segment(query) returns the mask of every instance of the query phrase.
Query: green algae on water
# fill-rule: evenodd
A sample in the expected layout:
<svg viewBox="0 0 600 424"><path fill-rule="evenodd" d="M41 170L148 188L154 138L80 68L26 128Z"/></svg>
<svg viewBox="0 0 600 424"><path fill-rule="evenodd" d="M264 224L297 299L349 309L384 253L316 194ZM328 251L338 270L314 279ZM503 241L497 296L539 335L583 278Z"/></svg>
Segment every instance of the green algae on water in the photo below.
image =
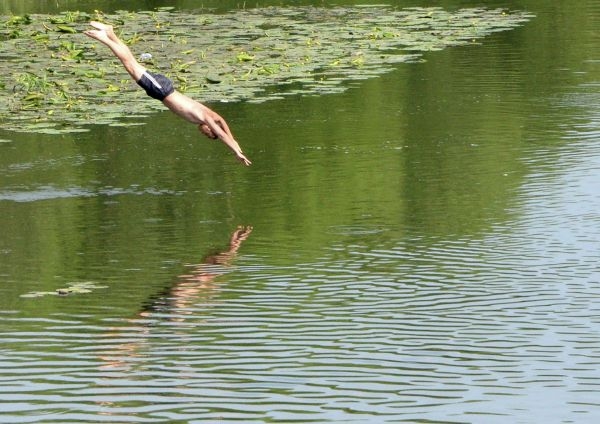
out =
<svg viewBox="0 0 600 424"><path fill-rule="evenodd" d="M420 61L424 52L472 43L494 32L510 30L528 21L533 16L525 12L478 8L462 9L450 12L437 7L397 9L385 6L327 8L307 7L272 7L233 11L224 15L184 12L169 8L138 12L120 11L112 14L72 12L53 15L0 16L0 129L51 134L81 131L91 124L136 125L140 116L146 116L164 108L160 102L152 101L129 78L118 61L105 46L82 35L90 20L100 20L114 25L118 34L130 47L136 56L147 53L146 66L173 79L178 89L203 102L236 101L262 102L293 95L321 95L345 91L351 82L375 77L402 63Z"/></svg>

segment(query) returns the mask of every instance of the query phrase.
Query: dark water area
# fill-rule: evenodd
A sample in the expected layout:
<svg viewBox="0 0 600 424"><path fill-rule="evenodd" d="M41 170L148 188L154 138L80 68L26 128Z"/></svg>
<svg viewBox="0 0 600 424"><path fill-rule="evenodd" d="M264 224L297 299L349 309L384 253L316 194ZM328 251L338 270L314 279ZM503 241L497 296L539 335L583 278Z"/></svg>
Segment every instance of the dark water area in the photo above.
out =
<svg viewBox="0 0 600 424"><path fill-rule="evenodd" d="M522 27L481 39L477 44L428 53L422 63L401 64L383 76L352 83L344 93L321 96L294 96L258 104L246 102L209 104L226 118L254 165L241 168L222 145L199 137L197 130L164 110L131 128L89 124L90 132L62 135L0 133L0 422L88 423L172 423L281 422L592 423L600 420L600 266L600 52L600 3L523 1L440 1L435 4L448 9L479 6L529 10L537 16ZM0 13L56 13L57 9L123 9L126 2L38 1L0 1ZM131 1L131 10L167 6L197 9L198 1ZM245 7L306 4L329 7L370 2L274 2L247 2ZM89 293L31 296L76 286L87 282ZM243 6L240 1L203 3L218 12ZM402 7L431 4L397 1L390 4Z"/></svg>

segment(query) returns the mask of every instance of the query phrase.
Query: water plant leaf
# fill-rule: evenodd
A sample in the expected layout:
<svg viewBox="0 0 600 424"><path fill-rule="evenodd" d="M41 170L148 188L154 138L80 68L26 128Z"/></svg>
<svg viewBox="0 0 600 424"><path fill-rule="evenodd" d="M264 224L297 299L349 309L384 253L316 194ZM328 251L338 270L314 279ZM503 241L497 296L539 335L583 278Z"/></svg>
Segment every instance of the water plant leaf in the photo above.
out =
<svg viewBox="0 0 600 424"><path fill-rule="evenodd" d="M108 288L105 286L99 285L93 282L88 281L86 282L75 282L71 283L67 286L62 288L58 288L53 291L34 291L27 293L21 295L20 297L25 298L34 298L48 296L65 296L75 294L82 294L89 293L97 289Z"/></svg>
<svg viewBox="0 0 600 424"><path fill-rule="evenodd" d="M56 31L64 33L69 33L73 34L77 33L77 30L75 28L65 25L57 25L56 30Z"/></svg>
<svg viewBox="0 0 600 424"><path fill-rule="evenodd" d="M103 13L98 11L92 16L82 12L67 12L55 15L0 16L0 76L0 130L53 133L84 131L91 123L132 125L133 121L126 118L145 116L163 108L162 104L148 99L126 75L120 64L105 47L81 34L91 19L102 20L117 26L117 32L137 55L143 53L152 59L145 65L174 79L178 89L201 101L243 101L261 102L286 96L327 94L341 92L353 83L385 73L398 64L422 61L423 53L471 43L493 33L514 28L533 18L527 12L498 9L472 8L447 11L438 7L422 7L399 9L387 6L362 6L358 7L272 7L238 10L225 14L190 13L167 7L152 11Z"/></svg>

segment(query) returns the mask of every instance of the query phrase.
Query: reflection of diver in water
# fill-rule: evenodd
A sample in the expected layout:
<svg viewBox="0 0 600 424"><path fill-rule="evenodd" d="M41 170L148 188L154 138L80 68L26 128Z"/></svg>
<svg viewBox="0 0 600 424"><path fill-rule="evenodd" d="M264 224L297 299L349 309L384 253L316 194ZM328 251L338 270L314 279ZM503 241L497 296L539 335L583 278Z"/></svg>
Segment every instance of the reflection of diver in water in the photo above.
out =
<svg viewBox="0 0 600 424"><path fill-rule="evenodd" d="M125 328L115 328L113 333L108 336L116 342L111 347L109 352L102 352L98 355L102 361L101 369L109 369L131 366L135 362L133 358L141 356L149 341L153 326L151 321L153 313L164 313L170 321L183 321L186 315L192 315L191 306L208 302L214 294L219 285L214 280L227 272L225 268L231 266L243 241L247 239L253 228L249 226L240 226L232 233L228 248L206 256L200 264L191 265L191 272L178 277L175 283L163 292L152 298L135 317L128 320L129 326ZM127 339L120 342L120 338Z"/></svg>
<svg viewBox="0 0 600 424"><path fill-rule="evenodd" d="M190 265L191 271L178 277L176 282L166 290L152 299L145 307L142 315L146 315L151 311L178 310L178 313L189 314L183 309L194 303L200 296L207 301L211 298L218 286L214 279L228 272L223 267L230 267L243 241L247 239L253 228L249 226L240 226L231 235L228 249L206 256L200 264Z"/></svg>

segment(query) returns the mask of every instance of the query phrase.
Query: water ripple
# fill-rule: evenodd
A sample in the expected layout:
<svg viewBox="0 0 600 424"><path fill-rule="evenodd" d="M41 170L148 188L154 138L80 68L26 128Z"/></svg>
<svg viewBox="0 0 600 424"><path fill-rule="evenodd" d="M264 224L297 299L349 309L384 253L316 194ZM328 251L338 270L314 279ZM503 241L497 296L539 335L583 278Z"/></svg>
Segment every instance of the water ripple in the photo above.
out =
<svg viewBox="0 0 600 424"><path fill-rule="evenodd" d="M355 222L314 224L320 236L311 255L293 256L295 235L281 236L285 242L273 247L272 237L264 236L232 268L219 265L205 269L212 279L208 284L186 267L183 280L163 282L155 274L143 274L144 285L158 289L137 305L139 287L124 277L110 282L111 290L124 298L126 305L94 307L84 297L67 299L58 307L46 298L21 300L0 313L0 422L89 423L148 423L171 422L205 423L324 422L364 423L381 422L496 423L517 422L597 422L600 418L600 333L600 270L597 263L600 250L600 141L597 84L588 84L568 93L528 99L527 106L551 103L548 115L529 117L540 128L556 115L573 114L559 124L522 136L532 145L510 146L524 170L505 204L506 218L494 220L483 230L438 232L389 220L366 219L363 213ZM0 199L6 202L33 202L49 199L128 195L175 196L185 192L138 186L91 188L68 186L3 187ZM509 64L493 85L481 77L456 89L459 95L476 91L493 98L490 107L507 119L523 94L524 76L515 71L520 57L510 45ZM187 230L213 217L191 217L181 235L155 216L141 215L146 226L160 230L159 249L179 238L188 250ZM453 175L447 169L431 175L406 163L398 175L420 173L411 190L424 190ZM60 164L23 160L0 173L7 178L37 167L44 171ZM283 209L280 191L270 190L262 201ZM391 143L408 147L390 152L403 159L413 147L408 137ZM191 208L161 204L169 218ZM280 211L279 232L287 232L294 222ZM437 211L436 219L444 220L447 206L430 196ZM345 147L341 152L353 158L373 153ZM365 162L351 169L360 175L375 162ZM124 245L143 250L147 237ZM326 178L334 187L340 175L330 171ZM279 176L274 174L260 184L279 184ZM6 245L0 249L8 259L16 247ZM101 260L116 260L113 252L102 252ZM483 144L487 129L474 131ZM48 265L50 279L58 272ZM388 201L409 202L400 196ZM471 77L473 67L461 69ZM177 260L164 265L177 268Z"/></svg>
<svg viewBox="0 0 600 424"><path fill-rule="evenodd" d="M150 187L144 188L134 186L127 188L108 187L102 188L96 190L79 187L58 188L50 186L46 186L31 190L8 190L0 191L0 201L25 202L33 202L45 200L69 198L79 198L103 196L136 195L179 195L183 193L164 189L159 189Z"/></svg>

